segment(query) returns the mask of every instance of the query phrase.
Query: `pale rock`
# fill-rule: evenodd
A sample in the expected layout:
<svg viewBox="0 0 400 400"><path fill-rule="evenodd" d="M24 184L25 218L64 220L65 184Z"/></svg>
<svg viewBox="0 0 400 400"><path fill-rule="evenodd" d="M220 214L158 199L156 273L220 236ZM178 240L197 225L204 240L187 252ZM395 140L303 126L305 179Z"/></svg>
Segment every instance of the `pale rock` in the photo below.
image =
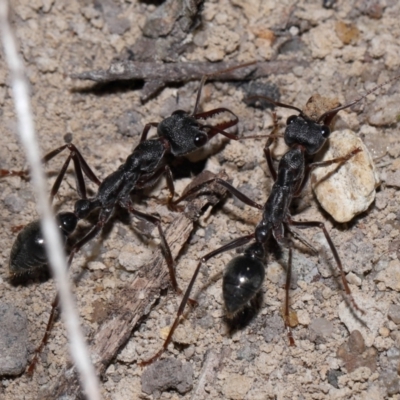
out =
<svg viewBox="0 0 400 400"><path fill-rule="evenodd" d="M226 161L233 163L239 168L241 168L246 165L248 165L254 161L254 154L246 150L245 144L232 140L228 144L224 150L223 155Z"/></svg>
<svg viewBox="0 0 400 400"><path fill-rule="evenodd" d="M396 291L400 293L400 261L397 259L390 261L388 267L383 270L379 272L375 278L375 281L384 283L386 287Z"/></svg>
<svg viewBox="0 0 400 400"><path fill-rule="evenodd" d="M332 21L328 21L327 23L324 23L310 30L309 42L309 46L313 57L322 59L331 54L335 49L343 47L343 44L337 36Z"/></svg>
<svg viewBox="0 0 400 400"><path fill-rule="evenodd" d="M136 254L129 252L124 251L119 254L119 255L118 259L119 263L125 270L130 271L136 271L142 264L142 259Z"/></svg>
<svg viewBox="0 0 400 400"><path fill-rule="evenodd" d="M230 399L239 400L244 398L246 394L249 390L253 381L252 379L247 377L243 375L236 374L232 374L224 383L222 387L222 391L225 399Z"/></svg>
<svg viewBox="0 0 400 400"><path fill-rule="evenodd" d="M367 110L368 120L369 124L375 126L385 126L397 123L399 111L398 105L400 101L400 95L396 95L388 96L382 96L377 99Z"/></svg>
<svg viewBox="0 0 400 400"><path fill-rule="evenodd" d="M307 10L303 8L299 7L295 12L296 17L303 20L309 21L313 25L318 25L323 21L327 20L333 16L333 10L320 7L320 5L316 3L312 4L312 2L307 9Z"/></svg>
<svg viewBox="0 0 400 400"><path fill-rule="evenodd" d="M308 326L310 323L310 317L309 313L305 310L301 310L297 311L297 317L300 324L304 326Z"/></svg>
<svg viewBox="0 0 400 400"><path fill-rule="evenodd" d="M173 339L174 342L179 344L188 345L196 343L196 342L198 338L198 333L199 332L194 329L188 324L180 324L177 328L174 334Z"/></svg>
<svg viewBox="0 0 400 400"><path fill-rule="evenodd" d="M316 162L329 160L346 155L353 150L360 147L362 151L352 157L346 162L339 164L336 163L330 166L317 168L313 171L311 179L312 187L321 206L337 221L341 223L350 221L353 217L367 210L369 206L375 199L375 190L379 183L379 178L371 156L368 150L361 140L351 130L345 130L332 133L329 139L329 146L327 151L321 153L315 160Z"/></svg>
<svg viewBox="0 0 400 400"><path fill-rule="evenodd" d="M136 343L132 340L131 339L128 343L117 356L117 360L122 362L125 363L132 363L137 360Z"/></svg>
<svg viewBox="0 0 400 400"><path fill-rule="evenodd" d="M87 266L89 270L95 271L93 270L103 270L107 269L106 265L101 262L97 261L90 261L92 262L88 262Z"/></svg>

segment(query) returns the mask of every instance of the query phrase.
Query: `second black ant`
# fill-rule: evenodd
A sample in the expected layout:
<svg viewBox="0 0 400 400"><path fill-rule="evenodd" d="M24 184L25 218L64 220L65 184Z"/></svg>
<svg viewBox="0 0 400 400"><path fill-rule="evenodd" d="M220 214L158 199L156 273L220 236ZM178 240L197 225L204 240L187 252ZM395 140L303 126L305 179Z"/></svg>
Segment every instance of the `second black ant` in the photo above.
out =
<svg viewBox="0 0 400 400"><path fill-rule="evenodd" d="M214 181L226 188L231 194L249 206L262 210L262 217L254 232L236 239L201 257L178 309L176 317L161 350L148 360L141 362L142 366L150 364L159 358L167 348L179 323L202 265L215 256L222 253L251 243L242 254L232 259L224 269L222 286L224 303L228 316L234 316L250 303L260 291L265 277L265 271L267 267L268 243L271 237L280 245L289 249L289 254L285 286L284 320L290 345L294 347L295 343L291 329L289 310L289 292L291 280L291 263L292 243L286 234L293 233L292 226L300 229L319 228L323 232L340 273L344 290L350 303L355 310L364 313L358 306L353 297L345 276L341 260L334 244L323 222L315 221L296 221L292 219L290 208L293 200L301 194L308 180L310 173L314 168L344 162L357 155L362 149L356 148L344 156L317 163L310 163L307 158L318 153L330 136L330 126L337 113L358 103L371 93L399 77L397 77L372 89L364 95L348 104L331 109L316 118L308 116L299 108L279 102L266 97L261 98L276 106L296 110L300 114L290 116L287 120L284 135L284 140L289 149L282 157L276 170L273 163L270 147L276 135L274 131L278 127L275 119L275 129L268 139L264 149L264 152L271 175L274 181L269 197L264 205L258 204L227 182L218 178L210 180L206 183ZM204 184L193 188L176 200L176 204L199 191Z"/></svg>

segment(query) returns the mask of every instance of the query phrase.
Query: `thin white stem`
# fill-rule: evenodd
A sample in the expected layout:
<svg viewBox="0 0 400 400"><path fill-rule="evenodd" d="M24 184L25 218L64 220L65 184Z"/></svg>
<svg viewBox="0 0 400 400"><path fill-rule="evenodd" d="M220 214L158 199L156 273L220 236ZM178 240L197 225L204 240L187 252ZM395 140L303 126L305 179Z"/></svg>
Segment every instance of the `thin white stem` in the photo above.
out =
<svg viewBox="0 0 400 400"><path fill-rule="evenodd" d="M33 187L36 195L38 212L40 216L50 264L55 278L60 300L64 322L68 333L71 355L79 372L84 392L89 400L100 400L99 385L79 323L79 317L74 303L67 272L66 258L60 236L48 198L46 181L41 163L41 158L38 144L35 133L29 93L29 83L25 75L23 62L18 52L16 42L8 18L8 0L0 0L0 31L3 43L5 56L11 75L11 81L18 123L18 129L21 141L25 150L31 173Z"/></svg>

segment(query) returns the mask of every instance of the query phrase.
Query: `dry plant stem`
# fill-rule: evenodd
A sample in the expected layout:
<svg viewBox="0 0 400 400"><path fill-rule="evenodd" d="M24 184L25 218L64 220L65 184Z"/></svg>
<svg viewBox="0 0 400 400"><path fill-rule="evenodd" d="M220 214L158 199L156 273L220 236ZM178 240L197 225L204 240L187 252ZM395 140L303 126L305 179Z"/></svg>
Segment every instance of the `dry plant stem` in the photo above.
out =
<svg viewBox="0 0 400 400"><path fill-rule="evenodd" d="M11 73L11 80L18 123L18 132L26 153L31 172L33 187L36 195L38 211L41 218L42 227L49 259L56 281L63 311L63 315L69 337L71 353L81 377L82 384L87 398L91 400L100 400L99 384L92 365L79 324L79 319L70 289L67 271L66 259L58 229L56 225L55 220L48 198L45 178L41 163L41 157L34 129L33 118L29 96L29 84L26 77L22 60L18 53L17 46L8 18L8 1L0 0L0 30L4 48L5 57Z"/></svg>
<svg viewBox="0 0 400 400"><path fill-rule="evenodd" d="M145 100L168 83L177 83L186 82L192 80L199 80L205 75L211 75L217 72L240 65L240 63L236 61L214 63L204 62L182 63L165 63L125 61L112 63L108 70L98 70L88 71L71 75L72 78L84 80L90 80L101 83L105 83L120 80L144 80L146 83L141 97ZM272 75L289 73L296 66L301 66L305 67L309 64L301 60L286 60L282 61L278 61L258 62L254 65L225 72L217 75L211 76L208 80L220 81L233 80L251 80Z"/></svg>
<svg viewBox="0 0 400 400"><path fill-rule="evenodd" d="M108 316L101 324L93 337L91 348L96 371L100 376L105 373L108 366L131 336L132 331L145 315L149 313L153 304L159 296L160 289L169 284L168 272L160 249L153 259L138 270L138 274L133 281L116 292L113 301L114 306L110 311ZM184 214L180 214L169 226L164 233L171 249L172 254L175 259L185 244L193 229L193 222L197 220L207 205L215 205L226 191L222 188L215 184L210 187L208 194L195 199L188 203ZM55 380L55 385L47 398L51 399L67 396L70 400L80 398L80 389L77 381L76 374L72 374L65 368ZM227 177L223 172L217 175L223 179Z"/></svg>

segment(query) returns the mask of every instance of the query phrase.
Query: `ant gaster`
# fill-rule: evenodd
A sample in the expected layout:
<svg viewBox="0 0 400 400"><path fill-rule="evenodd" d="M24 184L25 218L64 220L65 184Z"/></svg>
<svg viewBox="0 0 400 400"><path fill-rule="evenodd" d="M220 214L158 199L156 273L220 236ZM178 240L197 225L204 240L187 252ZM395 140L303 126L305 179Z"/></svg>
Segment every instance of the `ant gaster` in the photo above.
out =
<svg viewBox="0 0 400 400"><path fill-rule="evenodd" d="M71 160L73 159L77 185L77 191L80 199L75 202L74 213L59 213L57 216L61 233L65 240L75 230L78 220L86 218L94 209L100 209L97 222L84 237L72 246L69 256L68 265L72 262L74 255L87 243L99 234L111 216L116 206L121 206L138 218L149 222L157 226L161 241L161 247L168 266L171 283L176 292L180 292L175 275L173 258L158 218L135 209L129 194L136 188L142 188L153 185L164 173L170 193L168 204L173 207L174 186L171 172L167 163L168 156L179 157L190 154L202 147L216 135L220 134L230 139L238 140L237 135L224 131L238 124L238 117L227 108L218 108L204 112L198 112L198 108L202 89L210 74L202 77L195 104L194 111L190 114L179 109L160 123L148 123L143 130L139 144L116 171L111 173L101 183L90 168L76 147L71 143L61 146L45 156L43 161L47 162L67 148L70 152L53 185L50 196L52 200L57 193ZM46 264L45 245L37 220L24 228L19 234L12 248L9 266L11 275L18 276ZM55 298L45 335L27 372L33 373L38 354L46 342L55 317L55 310L59 300ZM83 174L99 186L96 195L88 199ZM222 113L229 113L231 120L211 125L201 122ZM25 176L17 171L0 170L1 176L14 175ZM153 127L157 128L157 138L147 139L148 132ZM228 69L242 68L255 63L249 63ZM212 75L228 71L224 70Z"/></svg>
<svg viewBox="0 0 400 400"><path fill-rule="evenodd" d="M267 264L267 243L272 235L278 244L289 248L289 259L285 287L284 320L288 335L290 345L296 345L290 328L289 307L289 291L291 279L291 259L292 245L285 232L293 233L291 227L302 229L315 227L322 230L331 250L340 273L345 292L350 302L355 309L363 313L354 300L345 276L341 261L324 223L317 221L294 221L291 216L290 207L294 198L299 196L304 188L312 168L345 162L360 152L361 148L356 148L345 156L317 163L309 163L306 157L318 153L330 135L330 124L338 112L354 105L376 90L399 77L397 77L369 91L361 97L348 104L334 108L313 119L296 107L275 101L267 97L259 96L276 106L292 109L300 114L288 117L284 135L285 144L291 149L280 159L277 172L273 164L270 148L274 134L270 135L264 150L270 172L274 182L271 192L264 206L258 204L239 191L229 183L219 178L214 178L191 189L175 201L176 204L197 192L207 183L216 182L223 186L233 195L246 204L263 211L261 220L255 228L255 232L236 239L205 255L200 259L179 307L173 324L161 350L148 360L141 362L142 366L150 364L160 357L167 348L178 325L202 265L218 254L243 246L252 241L242 254L232 259L224 269L222 286L224 302L229 317L241 311L256 295L260 290L264 281Z"/></svg>

